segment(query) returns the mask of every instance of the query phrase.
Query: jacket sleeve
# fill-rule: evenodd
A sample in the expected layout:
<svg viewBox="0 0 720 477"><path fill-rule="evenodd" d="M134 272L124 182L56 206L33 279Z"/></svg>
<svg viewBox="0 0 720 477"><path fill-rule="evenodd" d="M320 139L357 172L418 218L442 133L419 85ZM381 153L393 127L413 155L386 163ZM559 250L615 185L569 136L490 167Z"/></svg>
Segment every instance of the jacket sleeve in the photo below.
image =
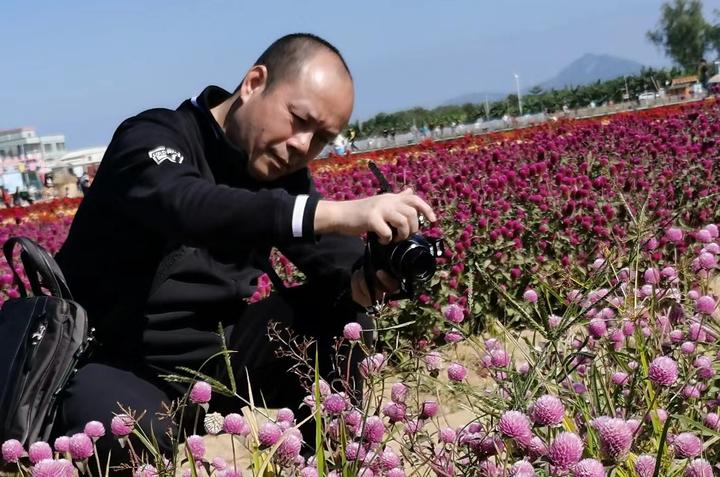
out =
<svg viewBox="0 0 720 477"><path fill-rule="evenodd" d="M166 125L149 122L141 122L121 128L106 153L97 178L106 182L103 188L109 192L111 204L130 219L165 236L171 241L188 245L228 251L242 247L271 243L280 244L306 240L314 241L313 221L318 194L303 198L305 205L301 233L293 231L293 214L297 197L281 189L262 189L254 191L215 184L203 177L183 136Z"/></svg>

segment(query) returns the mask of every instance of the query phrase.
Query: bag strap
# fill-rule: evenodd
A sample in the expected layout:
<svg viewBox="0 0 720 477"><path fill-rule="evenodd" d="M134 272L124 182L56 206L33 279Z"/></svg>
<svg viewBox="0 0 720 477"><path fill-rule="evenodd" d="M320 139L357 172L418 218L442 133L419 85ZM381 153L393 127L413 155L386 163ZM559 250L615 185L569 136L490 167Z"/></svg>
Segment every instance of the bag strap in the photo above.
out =
<svg viewBox="0 0 720 477"><path fill-rule="evenodd" d="M26 237L10 237L3 246L4 255L12 271L15 283L22 297L27 297L27 291L15 267L13 253L16 245L20 245L21 249L20 257L34 296L43 296L42 286L48 287L52 296L72 300L72 296L64 276L53 257L43 248L32 240Z"/></svg>

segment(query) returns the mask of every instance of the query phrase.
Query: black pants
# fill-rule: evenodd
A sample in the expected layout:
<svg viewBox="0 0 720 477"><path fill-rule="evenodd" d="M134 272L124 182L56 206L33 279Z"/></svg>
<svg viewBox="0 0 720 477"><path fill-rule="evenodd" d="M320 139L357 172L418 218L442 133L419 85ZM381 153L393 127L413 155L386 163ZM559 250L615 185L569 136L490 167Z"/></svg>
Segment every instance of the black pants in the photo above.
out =
<svg viewBox="0 0 720 477"><path fill-rule="evenodd" d="M297 363L290 359L276 357L275 352L279 344L268 339L267 328L270 321L292 328L297 335L313 338L318 345L319 368L324 378L330 382L340 377L334 370L335 354L333 347L345 324L351 321L359 321L367 331L373 327L372 321L354 307L348 305L338 306L328 303L321 290L314 290L307 285L289 289L247 307L234 325L228 326L225 331L229 349L233 351L233 368L240 396L248 397L246 370L249 376L256 405L266 403L270 408L288 407L294 410L299 420L309 413L307 407L297 408L308 393L301 384L299 378L288 370ZM166 436L170 426L177 434L176 423L157 417L171 401L180 397L187 388L170 385L157 377L156 371L143 367L119 365L117 357L111 361L91 362L82 367L71 381L61 402L52 437L82 432L86 422L96 419L106 426L106 436L98 440L99 456L105 460L112 450L112 465L128 462L128 451L120 447L110 433L110 421L114 414L120 413L118 403L135 411L146 412L140 424L148 435L152 431L164 453L170 454L171 440ZM225 398L214 393L209 410L223 413L238 412L245 404L236 398ZM350 360L351 378L356 387L355 399L360 399L362 382L357 370L357 364L362 357L360 349L356 346ZM314 423L310 421L302 430L308 444L314 444ZM213 374L227 384L227 373L220 357ZM185 414L184 424L190 424L183 432L191 433L195 410L190 408ZM316 350L311 347L309 355L313 358ZM347 348L343 353L347 365ZM201 419L198 432L203 432ZM179 361L176 365L188 365Z"/></svg>

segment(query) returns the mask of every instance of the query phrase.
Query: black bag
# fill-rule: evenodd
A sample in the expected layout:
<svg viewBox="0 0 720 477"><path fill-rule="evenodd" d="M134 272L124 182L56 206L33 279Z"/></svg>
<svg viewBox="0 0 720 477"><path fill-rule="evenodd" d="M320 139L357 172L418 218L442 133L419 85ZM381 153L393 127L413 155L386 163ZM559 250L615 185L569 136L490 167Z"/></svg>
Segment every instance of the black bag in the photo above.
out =
<svg viewBox="0 0 720 477"><path fill-rule="evenodd" d="M36 441L49 439L56 412L57 397L74 373L81 359L86 357L92 339L85 310L77 303L73 301L66 281L58 265L48 252L30 239L23 237L12 237L3 246L4 254L13 272L21 297L6 301L0 310L0 442L9 439L17 439L26 446ZM18 243L21 247L21 259L31 287L33 296L28 295L13 263L13 250ZM50 296L43 293L43 287L50 291Z"/></svg>

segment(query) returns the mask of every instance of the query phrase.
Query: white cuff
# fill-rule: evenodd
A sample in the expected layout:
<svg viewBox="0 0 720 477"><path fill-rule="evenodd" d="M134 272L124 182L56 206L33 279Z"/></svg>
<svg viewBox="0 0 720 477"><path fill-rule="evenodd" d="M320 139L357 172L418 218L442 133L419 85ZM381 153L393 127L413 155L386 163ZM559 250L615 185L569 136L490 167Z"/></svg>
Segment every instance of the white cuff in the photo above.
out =
<svg viewBox="0 0 720 477"><path fill-rule="evenodd" d="M302 237L303 233L303 226L304 212L309 195L297 195L294 205L292 219L292 229L293 237Z"/></svg>

